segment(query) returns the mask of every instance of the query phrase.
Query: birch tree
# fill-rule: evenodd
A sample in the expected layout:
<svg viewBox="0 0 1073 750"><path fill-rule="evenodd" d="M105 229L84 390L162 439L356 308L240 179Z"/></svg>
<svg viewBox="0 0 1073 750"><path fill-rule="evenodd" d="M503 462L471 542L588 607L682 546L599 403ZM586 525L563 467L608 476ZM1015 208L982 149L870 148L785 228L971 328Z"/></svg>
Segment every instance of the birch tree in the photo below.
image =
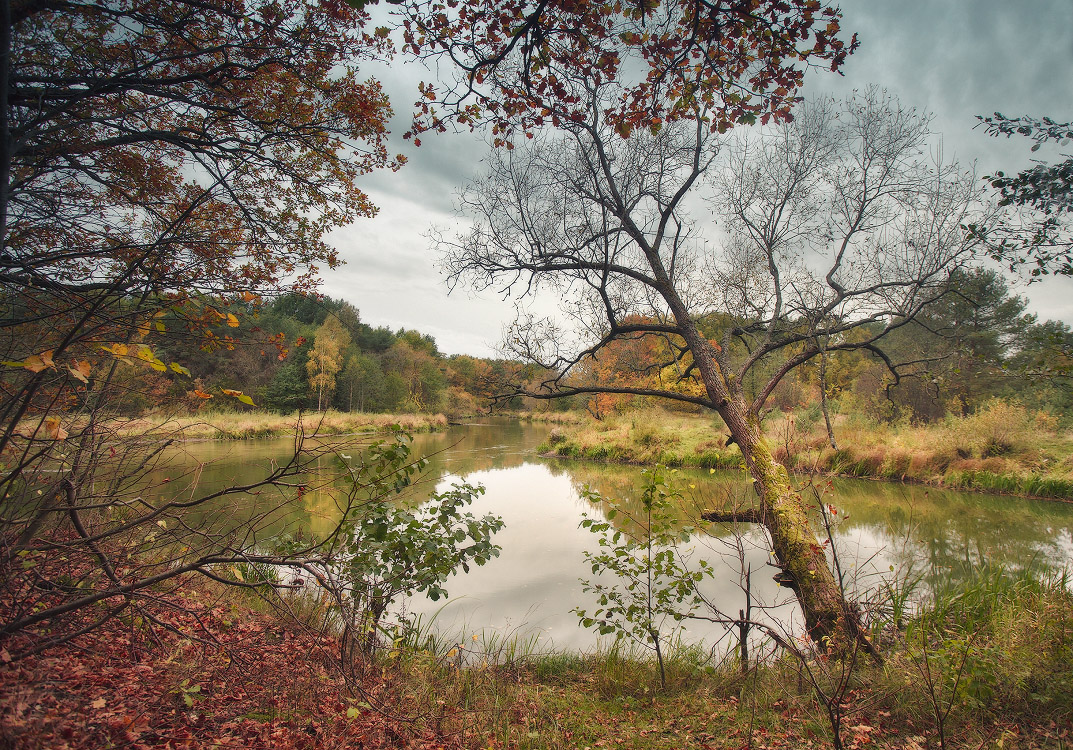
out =
<svg viewBox="0 0 1073 750"><path fill-rule="evenodd" d="M311 388L317 393L318 411L322 411L330 402L336 386L336 376L342 368L345 353L351 342L351 336L336 316L330 314L318 329L315 336L313 348L310 352L307 361L307 368Z"/></svg>

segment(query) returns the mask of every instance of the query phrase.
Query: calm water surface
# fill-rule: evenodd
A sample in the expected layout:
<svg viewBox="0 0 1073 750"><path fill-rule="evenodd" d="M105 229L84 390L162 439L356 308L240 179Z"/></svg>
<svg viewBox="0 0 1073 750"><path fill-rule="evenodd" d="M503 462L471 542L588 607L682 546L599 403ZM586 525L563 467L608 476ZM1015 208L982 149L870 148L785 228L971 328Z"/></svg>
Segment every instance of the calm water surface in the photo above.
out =
<svg viewBox="0 0 1073 750"><path fill-rule="evenodd" d="M580 491L589 486L606 497L628 502L637 498L641 468L539 458L536 449L548 433L545 426L503 421L453 427L443 433L416 436L413 450L431 457L429 470L414 491L426 495L462 479L487 489L471 509L478 515L489 512L502 516L506 525L494 540L503 548L499 558L448 581L448 603L414 599L406 605L409 611L433 618L440 632L460 637L491 628L503 634L540 634L541 642L560 648L590 649L597 641L594 631L581 628L572 607L593 608L593 600L583 592L579 576L593 577L582 554L597 547L595 536L578 526L583 513L598 514L603 510L582 497ZM930 583L959 578L982 560L1017 567L1031 565L1059 569L1073 561L1073 505L859 480L838 480L823 488L823 501L838 508L840 517L833 534L846 584L862 592L879 585L882 576L911 569ZM707 584L706 595L725 611L734 614L743 606L742 571L751 567L754 605L767 607L763 615L793 630L797 612L787 591L774 584L763 536L753 528L736 537L728 527L714 526L713 535L693 539L694 556L702 556L723 571L717 581ZM195 443L171 471L176 474L183 464L204 463L196 476L200 489L253 480L275 461L286 460L292 440ZM326 531L339 515L333 493L313 490L298 498L286 498L273 491L236 501L236 516L271 507L270 534L286 527ZM682 470L676 474L688 504L698 509L745 499L750 491L741 473ZM688 628L685 638L713 643L723 635L723 628L702 623ZM353 455L360 446L341 446L342 455ZM185 491L185 478L175 491Z"/></svg>

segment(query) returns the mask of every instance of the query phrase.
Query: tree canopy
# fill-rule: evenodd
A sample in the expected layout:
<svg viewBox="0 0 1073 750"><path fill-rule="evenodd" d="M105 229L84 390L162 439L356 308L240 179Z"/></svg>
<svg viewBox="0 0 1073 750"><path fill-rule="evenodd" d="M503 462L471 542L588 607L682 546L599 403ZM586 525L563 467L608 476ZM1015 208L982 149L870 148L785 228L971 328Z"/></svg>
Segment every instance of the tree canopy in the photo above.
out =
<svg viewBox="0 0 1073 750"><path fill-rule="evenodd" d="M403 50L441 66L441 81L423 84L412 133L445 128L452 123L489 126L496 145L510 144L513 134L586 119L592 106L600 107L609 125L625 136L636 129L658 129L663 123L703 116L722 132L736 123L788 119L808 66L837 70L857 44L855 35L848 43L840 37L840 11L815 0L673 0L664 3L467 0L399 0L391 2L403 27ZM594 88L613 87L613 95L593 99Z"/></svg>
<svg viewBox="0 0 1073 750"><path fill-rule="evenodd" d="M246 313L266 294L284 288L311 289L321 269L338 265L337 252L323 239L327 230L375 212L357 180L372 170L395 165L386 148L387 99L376 82L362 79L357 65L384 49L382 40L363 32L365 15L340 2L258 0L242 5L211 0L6 3L0 32L0 347L4 370L0 389L0 488L3 573L10 610L0 632L35 631L46 645L72 635L62 621L73 612L105 601L103 619L138 605L148 586L192 570L211 576L213 566L242 561L301 565L319 554L315 544L299 544L279 555L253 548L252 520L211 525L195 519L190 510L226 496L297 483L310 466L301 435L296 436L294 456L248 487L193 493L183 501L143 491L145 480L173 436L150 431L130 438L118 422L134 411L132 395L146 388L146 374L187 377L190 361L165 360L166 336L184 336L210 351L231 350ZM218 394L249 405L251 396L225 385ZM272 335L263 342L285 354L287 343ZM193 387L197 399L214 395Z"/></svg>

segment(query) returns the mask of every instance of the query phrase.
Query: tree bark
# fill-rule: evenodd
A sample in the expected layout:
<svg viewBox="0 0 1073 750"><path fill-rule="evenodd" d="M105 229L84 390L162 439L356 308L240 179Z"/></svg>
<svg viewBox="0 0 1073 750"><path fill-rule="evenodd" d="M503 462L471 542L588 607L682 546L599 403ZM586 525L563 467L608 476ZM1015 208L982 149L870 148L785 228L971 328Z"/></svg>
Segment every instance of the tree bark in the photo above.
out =
<svg viewBox="0 0 1073 750"><path fill-rule="evenodd" d="M819 379L822 411L824 418L829 442L833 450L837 450L837 446L829 413L827 394L827 382L826 373L827 355L826 351L821 351L820 358Z"/></svg>
<svg viewBox="0 0 1073 750"><path fill-rule="evenodd" d="M847 622L849 614L842 591L828 564L824 548L811 528L804 499L793 487L785 467L775 460L761 432L758 416L750 412L739 384L722 372L714 348L699 331L683 305L674 295L668 300L685 339L709 396L741 451L757 495L759 520L768 533L776 562L791 583L803 612L809 636L824 649L835 644L840 635L851 633L855 639L863 636L855 622Z"/></svg>

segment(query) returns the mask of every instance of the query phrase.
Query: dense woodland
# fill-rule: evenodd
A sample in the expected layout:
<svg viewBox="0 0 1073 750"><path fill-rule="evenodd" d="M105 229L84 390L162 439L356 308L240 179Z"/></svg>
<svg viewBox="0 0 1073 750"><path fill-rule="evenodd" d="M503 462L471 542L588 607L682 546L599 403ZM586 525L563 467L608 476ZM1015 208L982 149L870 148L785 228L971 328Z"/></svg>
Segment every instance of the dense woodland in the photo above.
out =
<svg viewBox="0 0 1073 750"><path fill-rule="evenodd" d="M410 330L373 327L360 321L360 311L349 301L293 294L262 303L214 304L221 321L210 341L184 331L181 319L158 318L162 325L146 333L145 341L162 360L182 365L190 373L158 372L146 361L132 358L126 372L132 383L125 407L135 413L164 408L188 413L232 408L261 409L285 413L333 409L344 412L477 414L581 409L597 417L658 403L649 397L611 394L576 396L545 402L510 394L536 385L554 374L517 361L442 354L431 336ZM818 408L824 392L832 410L884 420L932 421L948 415L966 416L993 398L1009 399L1031 410L1045 412L1063 425L1073 414L1073 332L1065 322L1045 321L1026 313L1027 304L1000 272L978 268L952 275L942 301L887 339L883 350L896 367L867 351L835 352L813 362L794 371L775 391L771 406L782 411ZM661 341L624 341L586 361L570 377L579 383L591 378L611 384L671 383L685 394L697 385L673 368L659 369ZM702 320L704 334L714 341L722 341L728 330L744 329L750 321L711 317ZM221 395L224 390L246 393L255 405L245 405ZM667 407L693 413L695 406L671 404ZM753 375L755 383L767 379L762 371ZM743 337L733 342L740 347L748 344Z"/></svg>
<svg viewBox="0 0 1073 750"><path fill-rule="evenodd" d="M221 336L209 342L182 332L180 321L164 320L165 330L146 340L163 359L183 364L190 374L171 372L155 375L150 367L130 372L132 376L146 378L150 389L133 389L132 408L155 408L164 402L187 411L238 407L239 403L220 395L224 389L244 392L257 408L284 413L333 409L346 412L472 414L487 409L488 400L517 368L506 363L460 355L444 357L432 337L416 331L372 327L360 321L359 311L348 301L294 294L280 297L259 306L215 304L225 322L231 314L237 326L220 325ZM216 401L204 397L216 394Z"/></svg>

